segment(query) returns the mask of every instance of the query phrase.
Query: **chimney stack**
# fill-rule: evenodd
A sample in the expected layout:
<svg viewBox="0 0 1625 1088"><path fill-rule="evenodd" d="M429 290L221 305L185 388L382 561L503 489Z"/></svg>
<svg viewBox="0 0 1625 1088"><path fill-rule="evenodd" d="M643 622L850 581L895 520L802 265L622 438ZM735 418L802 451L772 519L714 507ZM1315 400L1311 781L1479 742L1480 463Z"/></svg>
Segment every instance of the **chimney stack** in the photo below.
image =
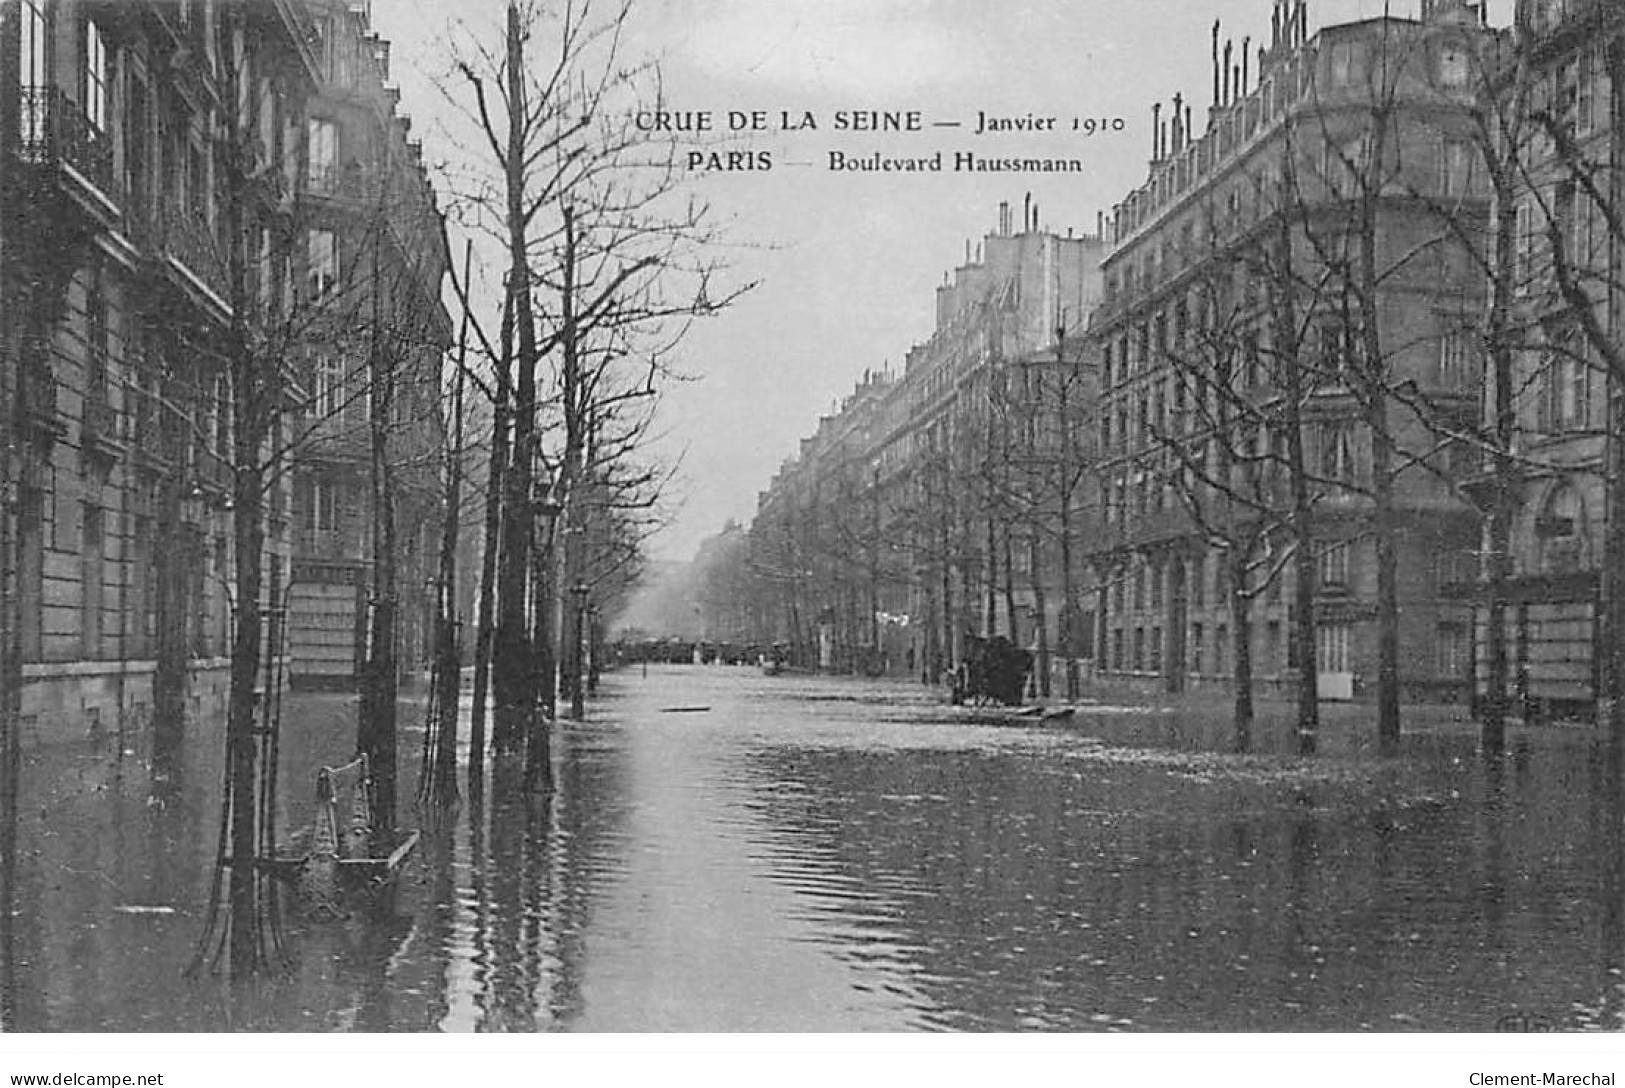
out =
<svg viewBox="0 0 1625 1088"><path fill-rule="evenodd" d="M1213 86L1213 108L1218 108L1221 104L1219 41L1221 29L1221 24L1219 20L1215 20L1212 29L1212 64Z"/></svg>

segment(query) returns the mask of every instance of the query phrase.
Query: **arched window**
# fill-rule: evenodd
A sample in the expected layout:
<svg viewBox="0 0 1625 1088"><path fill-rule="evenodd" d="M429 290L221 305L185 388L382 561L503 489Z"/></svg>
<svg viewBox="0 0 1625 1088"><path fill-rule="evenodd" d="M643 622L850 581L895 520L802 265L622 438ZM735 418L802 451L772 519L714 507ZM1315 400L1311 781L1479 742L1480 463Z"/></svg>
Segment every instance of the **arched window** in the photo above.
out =
<svg viewBox="0 0 1625 1088"><path fill-rule="evenodd" d="M1535 532L1541 571L1548 574L1567 573L1585 569L1589 562L1588 547L1590 535L1583 502L1577 491L1567 484L1560 484L1549 494L1535 523Z"/></svg>

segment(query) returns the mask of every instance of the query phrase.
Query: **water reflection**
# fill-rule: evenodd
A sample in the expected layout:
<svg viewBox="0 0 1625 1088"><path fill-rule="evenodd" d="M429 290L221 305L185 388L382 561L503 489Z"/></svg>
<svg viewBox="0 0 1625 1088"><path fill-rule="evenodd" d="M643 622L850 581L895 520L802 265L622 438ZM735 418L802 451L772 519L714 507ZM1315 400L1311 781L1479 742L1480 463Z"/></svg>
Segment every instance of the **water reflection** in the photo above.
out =
<svg viewBox="0 0 1625 1088"><path fill-rule="evenodd" d="M286 920L292 959L287 970L239 986L209 975L193 980L182 977L201 931L214 845L203 784L219 780L205 741L189 746L186 767L164 765L156 776L138 754L91 743L32 750L17 789L0 790L7 810L0 829L0 1011L5 1030L534 1030L565 1024L579 1007L582 938L604 862L596 856L617 806L602 794L613 789L615 751L588 739L573 747L567 740L559 747L559 786L550 796L526 792L515 768L494 767L485 799L432 822L418 852L393 887L347 901L347 917L325 921L291 910ZM337 702L289 723L289 782L302 782L331 748L344 707ZM293 786L281 797L284 827L308 821L312 802Z"/></svg>
<svg viewBox="0 0 1625 1088"><path fill-rule="evenodd" d="M1507 1011L1534 1010L1567 1026L1618 1026L1620 948L1618 805L1601 832L1587 809L1620 791L1573 779L1597 764L1591 752L1560 744L1538 754L1523 746L1510 769L1423 744L1414 755L1428 773L1358 807L1313 789L1270 795L1244 779L1172 777L1163 763L1056 758L1052 745L1030 759L1008 752L865 752L842 748L762 747L750 761L763 786L750 806L776 829L764 837L782 880L802 893L826 948L919 995L918 1020L959 1028L1396 1029L1490 1030ZM1592 998L1599 946L1608 998L1600 1010L1581 1006Z"/></svg>
<svg viewBox="0 0 1625 1088"><path fill-rule="evenodd" d="M1004 727L949 719L908 691L795 681L772 685L735 670L680 670L608 679L593 721L559 728L553 793L526 791L520 768L500 765L462 807L424 825L423 842L394 887L353 903L343 920L288 919L290 970L246 985L181 977L200 933L213 847L218 738L193 737L182 764L151 774L150 754L100 742L30 750L0 818L0 1025L9 1030L225 1030L524 1031L568 1028L1325 1029L1491 1029L1511 1016L1561 1027L1625 1027L1625 791L1607 749L1579 732L1538 732L1490 759L1460 735L1418 736L1398 763L1233 757L1102 743L1103 728ZM309 821L313 770L351 735L347 701L306 700L286 724L281 826ZM1166 721L1112 726L1161 737ZM711 707L705 714L661 715L675 705Z"/></svg>

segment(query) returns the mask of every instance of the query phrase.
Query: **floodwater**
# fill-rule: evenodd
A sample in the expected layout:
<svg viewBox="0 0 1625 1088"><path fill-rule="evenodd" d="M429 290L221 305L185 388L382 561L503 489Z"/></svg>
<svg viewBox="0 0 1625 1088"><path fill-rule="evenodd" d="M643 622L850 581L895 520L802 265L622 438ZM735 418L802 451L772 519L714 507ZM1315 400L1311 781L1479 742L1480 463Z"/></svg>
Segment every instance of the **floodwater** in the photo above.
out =
<svg viewBox="0 0 1625 1088"><path fill-rule="evenodd" d="M1144 740L1178 732L1150 711L1086 706L1068 720L988 719L937 704L919 687L803 677L767 677L743 668L674 667L609 675L589 722L560 726L552 798L533 798L503 776L428 835L389 896L342 919L287 917L284 970L246 984L184 974L203 932L218 818L218 736L198 736L180 782L165 790L150 783L141 738L100 737L25 753L13 838L0 837L0 1026L19 1031L138 1030L1493 1030L1500 1024L1619 1029L1624 1006L1625 888L1621 865L1621 796L1589 728L1557 727L1516 735L1504 760L1480 758L1468 730L1443 728L1408 737L1402 758L1385 763L1351 750L1311 761L1273 755L1243 758ZM314 766L339 760L351 741L349 701L314 696L288 704L281 787L285 827L310 819ZM421 733L406 734L401 766L414 769Z"/></svg>

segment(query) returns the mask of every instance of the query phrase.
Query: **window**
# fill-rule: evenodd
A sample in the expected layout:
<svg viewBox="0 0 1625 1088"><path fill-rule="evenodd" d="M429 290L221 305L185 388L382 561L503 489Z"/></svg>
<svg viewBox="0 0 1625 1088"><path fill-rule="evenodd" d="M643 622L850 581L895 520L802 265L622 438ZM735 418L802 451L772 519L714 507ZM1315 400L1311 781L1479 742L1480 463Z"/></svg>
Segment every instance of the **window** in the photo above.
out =
<svg viewBox="0 0 1625 1088"><path fill-rule="evenodd" d="M1320 471L1323 478L1330 481L1344 483L1353 482L1355 478L1355 469L1352 451L1352 424L1347 421L1330 421L1322 424L1320 445L1321 459Z"/></svg>
<svg viewBox="0 0 1625 1088"><path fill-rule="evenodd" d="M1319 671L1323 673L1349 673L1349 652L1350 628L1348 624L1340 623L1323 623L1317 628L1318 662Z"/></svg>
<svg viewBox="0 0 1625 1088"><path fill-rule="evenodd" d="M1133 650L1132 667L1133 671L1143 671L1145 662L1145 627L1136 627L1133 631Z"/></svg>
<svg viewBox="0 0 1625 1088"><path fill-rule="evenodd" d="M1227 625L1221 623L1216 626L1214 645L1214 671L1223 672L1228 668L1229 658L1229 646Z"/></svg>
<svg viewBox="0 0 1625 1088"><path fill-rule="evenodd" d="M1455 197L1469 195L1474 188L1477 153L1473 144L1467 141L1446 139L1441 146L1440 189L1442 196Z"/></svg>
<svg viewBox="0 0 1625 1088"><path fill-rule="evenodd" d="M1446 88L1462 88L1468 85L1470 74L1470 58L1465 48L1458 44L1450 44L1442 47L1439 51L1437 59L1437 79L1440 86Z"/></svg>
<svg viewBox="0 0 1625 1088"><path fill-rule="evenodd" d="M19 118L19 139L24 148L40 148L46 140L47 107L46 96L49 83L48 61L49 55L49 28L44 0L21 0L21 14L19 68L20 111Z"/></svg>
<svg viewBox="0 0 1625 1088"><path fill-rule="evenodd" d="M1578 60L1575 117L1576 128L1580 135L1589 135L1597 126L1598 105L1599 54L1593 46L1583 49Z"/></svg>
<svg viewBox="0 0 1625 1088"><path fill-rule="evenodd" d="M208 160L202 143L194 139L186 142L186 205L197 220L206 221L210 211L208 199Z"/></svg>
<svg viewBox="0 0 1625 1088"><path fill-rule="evenodd" d="M1589 401L1589 370L1584 358L1566 355L1557 360L1558 384L1556 399L1556 422L1558 429L1565 430L1583 429L1587 421Z"/></svg>
<svg viewBox="0 0 1625 1088"><path fill-rule="evenodd" d="M1590 395L1590 370L1584 338L1580 334L1555 335L1548 349L1544 365L1544 380L1542 392L1542 413L1546 430L1552 434L1584 429L1589 421Z"/></svg>
<svg viewBox="0 0 1625 1088"><path fill-rule="evenodd" d="M1204 629L1202 623L1193 623L1190 628L1191 636L1189 671L1195 674L1201 674L1203 669Z"/></svg>
<svg viewBox="0 0 1625 1088"><path fill-rule="evenodd" d="M93 127L103 133L107 133L111 104L111 66L105 37L96 20L87 20L85 26L83 87L85 115Z"/></svg>
<svg viewBox="0 0 1625 1088"><path fill-rule="evenodd" d="M1517 240L1514 267L1514 282L1519 294L1527 291L1533 271L1533 257L1535 241L1535 218L1534 207L1530 199L1526 199L1517 206L1516 225Z"/></svg>
<svg viewBox="0 0 1625 1088"><path fill-rule="evenodd" d="M1435 642L1436 650L1436 670L1438 677L1463 677L1467 666L1466 640L1464 626L1456 622L1442 622L1437 625Z"/></svg>
<svg viewBox="0 0 1625 1088"><path fill-rule="evenodd" d="M1466 382L1468 375L1469 341L1467 333L1460 329L1449 329L1441 336L1439 353L1438 382L1441 387L1447 389L1459 388Z"/></svg>
<svg viewBox="0 0 1625 1088"><path fill-rule="evenodd" d="M1349 582L1350 545L1346 542L1339 542L1326 547L1318 558L1317 565L1320 586L1325 589L1346 589Z"/></svg>
<svg viewBox="0 0 1625 1088"><path fill-rule="evenodd" d="M1148 671L1160 673L1162 668L1162 627L1152 627L1150 631L1148 649Z"/></svg>
<svg viewBox="0 0 1625 1088"><path fill-rule="evenodd" d="M318 415L324 418L330 418L339 414L344 405L344 363L331 355L324 354L317 359L314 377L315 406Z"/></svg>
<svg viewBox="0 0 1625 1088"><path fill-rule="evenodd" d="M326 230L314 230L309 233L307 279L310 299L322 299L336 288L339 270L336 240L334 232Z"/></svg>
<svg viewBox="0 0 1625 1088"><path fill-rule="evenodd" d="M1575 131L1579 99L1579 64L1572 59L1558 64L1552 71L1552 115L1557 127L1563 132L1572 136Z"/></svg>
<svg viewBox="0 0 1625 1088"><path fill-rule="evenodd" d="M1587 522L1584 508L1577 492L1565 484L1553 492L1544 505L1542 514L1535 519L1535 536L1539 547L1542 572L1549 574L1568 573L1584 569L1587 558L1584 546L1587 534Z"/></svg>
<svg viewBox="0 0 1625 1088"><path fill-rule="evenodd" d="M82 504L81 569L81 620L82 654L86 659L96 659L102 655L102 616L104 560L104 528L105 512L101 506L87 502Z"/></svg>
<svg viewBox="0 0 1625 1088"><path fill-rule="evenodd" d="M1359 43L1348 40L1333 43L1330 54L1330 77L1333 87L1343 87L1352 84L1360 75L1360 54Z"/></svg>
<svg viewBox="0 0 1625 1088"><path fill-rule="evenodd" d="M337 187L337 127L331 120L313 118L308 121L307 132L308 166L307 180L311 189L318 192L333 192Z"/></svg>

